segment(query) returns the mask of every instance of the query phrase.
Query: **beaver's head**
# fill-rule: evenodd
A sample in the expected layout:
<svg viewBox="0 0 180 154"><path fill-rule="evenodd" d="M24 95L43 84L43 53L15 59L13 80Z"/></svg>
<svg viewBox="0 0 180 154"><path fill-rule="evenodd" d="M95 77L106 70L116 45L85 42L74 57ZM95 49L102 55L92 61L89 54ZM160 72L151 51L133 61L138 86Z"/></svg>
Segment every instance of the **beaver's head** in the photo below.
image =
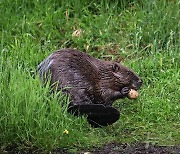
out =
<svg viewBox="0 0 180 154"><path fill-rule="evenodd" d="M122 87L120 86L123 85L123 87L127 87L131 89L137 90L141 87L142 83L142 81L138 75L133 72L133 71L126 67L122 65L115 62L112 63L111 71L112 69L112 73L114 77L114 79L116 84L114 85Z"/></svg>
<svg viewBox="0 0 180 154"><path fill-rule="evenodd" d="M103 68L107 68L103 70L100 70L101 74L101 80L103 80L102 84L100 85L105 88L110 89L113 91L111 92L118 95L114 95L114 98L111 99L117 100L115 99L126 97L130 89L133 89L137 91L141 86L142 85L142 81L138 75L128 68L116 62L112 62L106 61L105 62L104 64L107 66L103 67L105 66L103 65L102 69ZM120 92L120 94L117 93Z"/></svg>

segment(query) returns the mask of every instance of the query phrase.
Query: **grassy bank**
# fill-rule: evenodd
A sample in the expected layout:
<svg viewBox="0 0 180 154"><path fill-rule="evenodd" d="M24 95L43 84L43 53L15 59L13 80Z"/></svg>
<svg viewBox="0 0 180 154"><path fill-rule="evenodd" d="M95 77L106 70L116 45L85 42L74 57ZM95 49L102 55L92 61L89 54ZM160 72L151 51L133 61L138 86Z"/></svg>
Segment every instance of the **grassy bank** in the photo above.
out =
<svg viewBox="0 0 180 154"><path fill-rule="evenodd" d="M49 150L64 147L71 149L86 148L114 141L122 143L125 142L149 142L167 145L180 145L180 126L180 87L179 72L180 64L180 38L179 34L180 20L180 14L179 10L180 4L177 0L154 0L150 1L126 0L120 2L116 1L111 2L106 0L100 1L57 1L55 0L39 1L1 0L0 5L0 95L0 145L2 150L11 145L16 145L19 149L34 148ZM144 84L140 91L141 95L138 100L132 101L127 99L118 101L113 104L121 111L121 117L119 121L113 125L105 128L100 128L94 129L89 126L85 118L76 118L66 113L68 97L61 94L49 95L49 87L42 87L41 83L35 73L37 65L48 55L57 49L66 47L76 48L98 58L112 60L120 61L125 65L131 68L142 77ZM80 35L74 35L75 31L80 33Z"/></svg>

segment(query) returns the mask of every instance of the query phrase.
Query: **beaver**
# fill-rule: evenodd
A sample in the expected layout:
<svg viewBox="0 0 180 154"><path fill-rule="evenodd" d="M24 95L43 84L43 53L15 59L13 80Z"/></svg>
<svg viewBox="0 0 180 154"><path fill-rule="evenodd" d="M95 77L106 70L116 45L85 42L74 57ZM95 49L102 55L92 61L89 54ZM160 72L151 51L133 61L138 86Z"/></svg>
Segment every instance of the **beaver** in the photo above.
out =
<svg viewBox="0 0 180 154"><path fill-rule="evenodd" d="M79 51L75 49L71 49L67 48L68 49L62 49L55 52L51 54L43 61L38 65L38 72L42 81L46 81L50 74L50 84L52 88L57 90L69 95L70 97L71 106L75 105L94 104L102 104L105 106L111 106L115 100L120 99L127 97L128 93L129 93L130 89L138 90L142 85L142 81L138 75L128 68L116 62L101 60L93 57L83 52Z"/></svg>

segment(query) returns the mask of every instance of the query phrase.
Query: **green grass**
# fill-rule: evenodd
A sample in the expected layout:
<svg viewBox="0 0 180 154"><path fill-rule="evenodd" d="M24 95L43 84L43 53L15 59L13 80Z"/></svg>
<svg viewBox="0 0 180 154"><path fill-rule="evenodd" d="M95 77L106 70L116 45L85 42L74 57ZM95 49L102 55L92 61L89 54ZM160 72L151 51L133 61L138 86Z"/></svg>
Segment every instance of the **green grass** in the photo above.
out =
<svg viewBox="0 0 180 154"><path fill-rule="evenodd" d="M180 30L180 14L179 10L180 4L178 0L147 0L141 1L137 0L111 1L104 0L100 1L74 1L38 0L26 1L0 0L0 97L0 144L1 150L10 145L15 145L20 149L36 148L40 150L50 150L63 147L71 149L89 148L114 141L122 143L145 142L157 143L161 145L180 145L180 94L180 69L180 38L179 34ZM44 88L35 73L37 65L48 55L57 49L66 47L76 48L98 58L118 61L123 59L122 63L137 72L144 82L143 86L140 91L141 94L138 100L119 100L113 104L121 111L121 117L119 121L113 125L108 127L94 129L89 126L85 118L75 117L66 113L68 101L68 97L61 94L50 95L48 86ZM79 37L72 37L74 31L79 29L84 33ZM69 134L64 133L65 129L69 131Z"/></svg>

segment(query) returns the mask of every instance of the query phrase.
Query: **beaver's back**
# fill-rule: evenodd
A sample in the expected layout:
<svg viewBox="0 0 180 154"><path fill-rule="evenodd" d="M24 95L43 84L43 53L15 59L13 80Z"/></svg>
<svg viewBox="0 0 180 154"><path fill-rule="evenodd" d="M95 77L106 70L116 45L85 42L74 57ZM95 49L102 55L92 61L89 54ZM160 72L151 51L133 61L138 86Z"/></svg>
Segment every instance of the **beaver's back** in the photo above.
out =
<svg viewBox="0 0 180 154"><path fill-rule="evenodd" d="M49 56L42 62L39 64L38 69L40 76L43 81L47 79L49 73L51 78L50 83L53 87L57 86L58 90L61 90L71 95L71 100L73 100L74 104L77 104L82 102L86 104L90 104L94 99L93 97L96 90L94 85L97 85L98 75L97 69L95 65L93 65L92 61L96 61L97 60L84 53L80 52L78 52L73 49L65 49L55 52ZM58 84L53 84L56 83Z"/></svg>
<svg viewBox="0 0 180 154"><path fill-rule="evenodd" d="M140 80L138 76L133 72L127 68L119 64L112 62L100 60L90 56L85 53L78 51L74 49L63 49L53 53L49 56L42 62L38 65L38 71L42 80L44 81L48 79L49 75L51 79L50 83L53 88L57 86L57 90L61 90L66 93L70 94L70 98L73 104L103 104L107 105L107 104L111 105L114 100L125 97L126 94L122 93L122 89L125 87L129 87ZM118 67L118 70L114 69L115 66Z"/></svg>

